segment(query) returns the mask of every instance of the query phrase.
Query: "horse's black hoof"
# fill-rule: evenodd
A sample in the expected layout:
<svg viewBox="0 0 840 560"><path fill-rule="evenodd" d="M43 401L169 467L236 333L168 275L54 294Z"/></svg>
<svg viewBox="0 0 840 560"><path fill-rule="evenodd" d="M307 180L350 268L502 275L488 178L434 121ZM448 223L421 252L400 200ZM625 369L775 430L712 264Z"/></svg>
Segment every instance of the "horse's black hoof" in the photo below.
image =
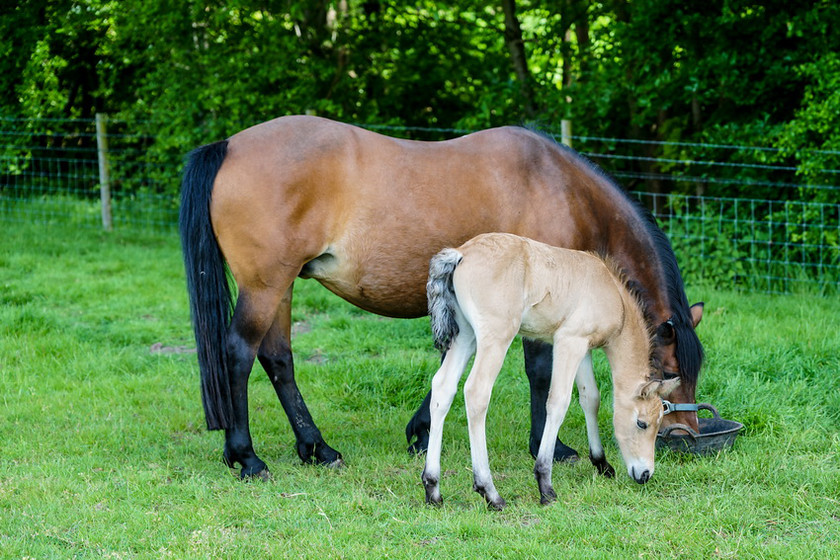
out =
<svg viewBox="0 0 840 560"><path fill-rule="evenodd" d="M339 457L333 461L329 463L320 463L321 465L326 467L330 469L335 469L337 470L345 467L346 465L341 456L339 454Z"/></svg>
<svg viewBox="0 0 840 560"><path fill-rule="evenodd" d="M558 439L555 445L554 458L554 462L561 462L576 463L580 458L577 452L564 444Z"/></svg>
<svg viewBox="0 0 840 560"><path fill-rule="evenodd" d="M554 462L563 462L574 463L578 461L580 457L576 451L562 443L558 438L555 444L554 457ZM536 459L539 449L539 442L533 440L530 445L530 453L532 457Z"/></svg>
<svg viewBox="0 0 840 560"><path fill-rule="evenodd" d="M272 477L266 465L262 460L254 456L247 460L243 459L235 459L232 453L226 449L223 453L222 461L230 469L234 469L238 463L243 466L239 474L241 480L249 480L253 479L268 480Z"/></svg>
<svg viewBox="0 0 840 560"><path fill-rule="evenodd" d="M272 480L273 476L267 468L262 469L258 472L253 473L247 472L247 469L243 468L240 473L240 479L244 481L263 481L263 482Z"/></svg>
<svg viewBox="0 0 840 560"><path fill-rule="evenodd" d="M331 468L340 468L346 465L345 464L342 455L338 452L330 448L324 444L323 449L320 449L315 455L315 462L319 465Z"/></svg>
<svg viewBox="0 0 840 560"><path fill-rule="evenodd" d="M609 463L605 463L605 466L601 467L600 465L598 468L598 473L603 476L607 478L614 478L616 473L613 467Z"/></svg>
<svg viewBox="0 0 840 560"><path fill-rule="evenodd" d="M427 451L429 440L429 435L428 431L420 431L411 435L413 436L408 438L409 445L407 450L409 454L420 455ZM412 444L412 439L414 440Z"/></svg>
<svg viewBox="0 0 840 560"><path fill-rule="evenodd" d="M315 444L298 442L297 449L299 457L304 464L314 464L331 467L340 467L344 465L343 457L340 453L330 447L325 442L321 441Z"/></svg>
<svg viewBox="0 0 840 560"><path fill-rule="evenodd" d="M424 454L427 450L427 446L423 445L418 441L409 446L407 449L407 452L412 455L420 455Z"/></svg>

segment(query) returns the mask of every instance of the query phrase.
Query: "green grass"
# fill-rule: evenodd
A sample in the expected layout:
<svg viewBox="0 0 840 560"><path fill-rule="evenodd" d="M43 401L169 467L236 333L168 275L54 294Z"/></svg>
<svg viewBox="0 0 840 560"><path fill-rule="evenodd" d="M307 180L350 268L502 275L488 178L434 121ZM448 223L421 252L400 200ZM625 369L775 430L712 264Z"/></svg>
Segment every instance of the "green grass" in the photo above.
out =
<svg viewBox="0 0 840 560"><path fill-rule="evenodd" d="M242 482L221 463L222 434L205 431L194 354L182 352L193 344L176 234L98 233L89 229L5 223L0 264L0 558L545 558L832 558L840 554L840 372L839 299L804 295L777 297L691 288L689 296L708 302L699 332L708 354L698 396L747 426L732 450L707 459L660 452L654 479L638 487L625 473L611 436L609 403L601 409L608 456L621 474L612 481L597 477L588 461L554 468L557 504L540 507L527 448L528 394L519 351L512 351L494 393L488 420L490 458L497 486L509 505L503 513L489 512L472 488L463 399L456 398L444 434L444 508L425 507L420 479L424 459L406 454L403 428L425 393L438 362L425 320L388 320L354 309L313 282L298 282L294 309L297 382L327 441L343 453L348 466L340 471L301 465L294 451L292 432L268 381L257 365L251 379L251 425L256 449L274 474L269 482ZM583 453L586 443L582 412L573 404L560 436ZM608 374L601 354L595 362L605 401L610 397Z"/></svg>

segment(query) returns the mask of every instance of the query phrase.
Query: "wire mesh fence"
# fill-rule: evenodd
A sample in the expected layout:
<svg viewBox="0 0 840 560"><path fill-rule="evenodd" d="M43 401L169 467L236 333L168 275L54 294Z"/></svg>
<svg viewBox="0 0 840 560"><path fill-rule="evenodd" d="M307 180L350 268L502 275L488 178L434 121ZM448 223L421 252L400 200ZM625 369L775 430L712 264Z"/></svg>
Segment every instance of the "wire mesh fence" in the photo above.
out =
<svg viewBox="0 0 840 560"><path fill-rule="evenodd" d="M97 141L95 120L28 120L0 118L0 220L35 222L47 224L60 222L95 228L102 228L102 178L99 159L101 148ZM177 223L179 170L172 162L161 161L154 150L149 150L156 138L131 132L127 122L111 122L105 131L107 140L106 164L109 171L109 198L113 227L139 227L157 229L172 229Z"/></svg>
<svg viewBox="0 0 840 560"><path fill-rule="evenodd" d="M819 178L816 184L804 181L787 157L772 148L648 142L603 138L572 137L576 148L598 164L649 207L672 242L686 280L773 293L804 291L836 293L840 284L840 187L831 184L840 171L825 168L809 176ZM0 222L66 223L93 229L103 228L103 204L109 204L112 227L172 231L177 227L178 197L182 155L192 146L185 146L176 154L155 147L159 138L135 132L132 123L113 121L106 124L108 201L103 200L100 161L104 147L93 120L42 120L0 119ZM385 134L436 140L469 132L460 130L369 126Z"/></svg>

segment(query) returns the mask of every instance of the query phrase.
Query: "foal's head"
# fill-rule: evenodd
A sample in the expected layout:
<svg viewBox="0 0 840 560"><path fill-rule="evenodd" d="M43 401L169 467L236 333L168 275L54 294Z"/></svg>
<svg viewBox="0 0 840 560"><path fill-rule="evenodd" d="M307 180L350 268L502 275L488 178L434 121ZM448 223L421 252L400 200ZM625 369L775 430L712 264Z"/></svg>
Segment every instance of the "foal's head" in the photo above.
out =
<svg viewBox="0 0 840 560"><path fill-rule="evenodd" d="M614 425L614 433L630 476L640 484L646 483L654 473L655 440L664 414L663 399L679 385L680 379L659 380L654 379L641 382L633 393L615 394L613 419Z"/></svg>
<svg viewBox="0 0 840 560"><path fill-rule="evenodd" d="M663 400L680 385L681 378L662 379L662 363L653 345L655 333L648 328L644 316L644 302L625 283L623 296L625 323L621 331L606 349L613 372L614 392L614 412L613 416L614 432L630 477L640 484L646 483L653 474L656 437L664 416ZM613 266L612 272L626 282L626 278L617 267Z"/></svg>

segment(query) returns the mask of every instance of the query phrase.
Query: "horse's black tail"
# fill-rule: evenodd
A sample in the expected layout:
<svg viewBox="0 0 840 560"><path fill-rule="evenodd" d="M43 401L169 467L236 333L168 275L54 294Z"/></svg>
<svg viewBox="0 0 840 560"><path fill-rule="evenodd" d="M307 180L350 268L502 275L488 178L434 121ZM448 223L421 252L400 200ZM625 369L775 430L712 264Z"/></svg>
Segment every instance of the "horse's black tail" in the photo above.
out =
<svg viewBox="0 0 840 560"><path fill-rule="evenodd" d="M431 326L435 347L445 353L460 330L454 316L457 303L452 277L456 266L461 262L463 255L455 249L447 248L435 255L430 262L430 269L427 287L428 308L431 320Z"/></svg>
<svg viewBox="0 0 840 560"><path fill-rule="evenodd" d="M201 377L202 399L207 427L211 430L230 428L232 408L227 366L226 332L232 309L232 296L225 259L217 242L210 219L210 201L214 180L226 156L227 140L197 148L189 154L183 174L179 225L192 320L197 346L197 353Z"/></svg>

